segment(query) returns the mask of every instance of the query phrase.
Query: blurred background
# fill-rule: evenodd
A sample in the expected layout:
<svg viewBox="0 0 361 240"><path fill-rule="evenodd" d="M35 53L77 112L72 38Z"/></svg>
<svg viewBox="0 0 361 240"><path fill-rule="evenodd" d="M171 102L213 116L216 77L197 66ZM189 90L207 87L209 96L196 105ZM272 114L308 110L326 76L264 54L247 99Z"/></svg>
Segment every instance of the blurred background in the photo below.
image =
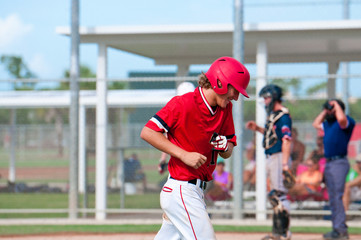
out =
<svg viewBox="0 0 361 240"><path fill-rule="evenodd" d="M63 217L67 215L69 183L69 152L70 146L69 107L70 47L71 1L56 0L52 1L39 0L13 1L0 0L0 93L3 103L0 108L0 209L14 209L12 213L0 212L0 217ZM106 73L108 92L116 99L129 99L127 104L116 102L108 106L106 131L107 153L106 169L107 207L114 217L120 217L116 209L159 209L159 192L168 172L161 173L157 170L161 153L140 139L139 134L144 125L164 104L165 99L155 103L131 104L134 99L145 97L147 93L153 94L154 102L161 94L167 99L175 95L178 82L185 80L197 85L197 77L202 71L206 72L211 61L191 63L185 66L156 60L138 51L130 52L111 46L107 49L107 62ZM285 91L285 104L290 110L294 126L298 131L298 138L305 146L304 160L317 147L316 140L319 135L311 125L328 96L327 82L333 73L335 96L346 101L348 112L358 123L361 119L361 90L359 82L361 78L361 64L360 57L347 63L347 73L340 67L330 74L328 62L296 62L292 63L270 62L267 67L266 81L281 85ZM230 0L141 1L90 0L80 1L79 25L90 33L97 33L96 28L104 33L120 30L130 32L142 29L154 29L155 34L161 26L177 29L181 26L206 26L217 29L221 26L232 27L234 2ZM316 1L298 0L293 1L271 0L245 1L243 20L245 24L245 35L255 30L252 26L267 23L279 26L300 22L314 22L331 29L334 23L354 21L356 35L360 35L361 1L323 0ZM79 84L82 97L91 99L83 110L86 171L85 178L86 188L79 186L81 197L79 201L80 208L91 209L95 208L96 126L95 94L98 63L98 44L91 40L80 43L80 76L83 80ZM244 101L244 120L255 120L256 94L257 64L245 57L244 61L252 77L248 92L252 97ZM360 129L358 124L349 147L349 157L352 164L360 151ZM253 133L245 129L242 141L243 147L242 151L245 167L251 159L246 153L246 149L253 140ZM125 163L136 158L141 164L136 178L121 180L127 173L132 173L136 167L126 168ZM62 209L59 213L48 212L28 213L22 209ZM127 91L133 98L122 95L121 90ZM226 163L227 170L232 171L231 162ZM298 49L302 52L302 46L290 46ZM87 216L95 216L92 211ZM345 90L345 77L348 81Z"/></svg>

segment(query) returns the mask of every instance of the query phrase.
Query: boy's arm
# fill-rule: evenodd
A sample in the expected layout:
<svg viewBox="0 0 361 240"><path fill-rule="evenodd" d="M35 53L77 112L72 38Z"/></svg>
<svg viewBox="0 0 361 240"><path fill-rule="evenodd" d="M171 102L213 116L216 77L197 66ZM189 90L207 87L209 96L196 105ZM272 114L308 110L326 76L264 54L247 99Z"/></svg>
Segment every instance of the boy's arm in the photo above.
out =
<svg viewBox="0 0 361 240"><path fill-rule="evenodd" d="M160 132L155 131L145 126L142 130L140 136L141 138L159 150L167 153L174 157L179 159L187 165L192 167L196 169L206 162L207 158L203 155L199 153L195 152L188 152L170 142L167 137L166 137Z"/></svg>

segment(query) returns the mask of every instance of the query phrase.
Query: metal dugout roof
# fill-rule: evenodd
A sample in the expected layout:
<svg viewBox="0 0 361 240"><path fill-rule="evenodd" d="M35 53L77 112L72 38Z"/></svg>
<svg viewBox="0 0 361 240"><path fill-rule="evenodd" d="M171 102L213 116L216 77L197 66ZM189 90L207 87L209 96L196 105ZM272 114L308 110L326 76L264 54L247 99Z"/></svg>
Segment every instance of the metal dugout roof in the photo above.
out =
<svg viewBox="0 0 361 240"><path fill-rule="evenodd" d="M233 32L233 24L218 25L179 25L157 26L121 26L87 27L80 27L80 43L102 43L110 47L154 59L157 64L175 64L179 65L206 64L221 56L232 56ZM361 61L361 20L343 20L341 21L300 22L262 23L244 23L244 30L244 52L245 63L256 63L257 46L260 41L267 42L268 63L306 62L353 61ZM58 27L55 32L65 35L70 35L70 27Z"/></svg>

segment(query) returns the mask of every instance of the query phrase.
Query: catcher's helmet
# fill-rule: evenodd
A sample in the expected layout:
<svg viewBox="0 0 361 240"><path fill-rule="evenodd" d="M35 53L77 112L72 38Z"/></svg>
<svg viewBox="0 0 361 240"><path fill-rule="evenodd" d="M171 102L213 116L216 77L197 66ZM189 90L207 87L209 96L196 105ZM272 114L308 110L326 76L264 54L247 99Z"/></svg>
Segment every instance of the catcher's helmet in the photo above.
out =
<svg viewBox="0 0 361 240"><path fill-rule="evenodd" d="M269 114L272 112L276 101L281 102L283 93L282 88L281 88L278 86L273 84L269 84L265 86L260 90L259 95L261 97L271 97L272 100L268 106L265 106L267 113Z"/></svg>
<svg viewBox="0 0 361 240"><path fill-rule="evenodd" d="M278 86L273 84L269 84L265 86L264 86L259 93L259 96L262 97L271 97L272 99L272 101L282 101L282 98L281 100L283 93L282 88L281 88Z"/></svg>
<svg viewBox="0 0 361 240"><path fill-rule="evenodd" d="M243 95L248 98L249 97L246 91L248 85L250 80L250 76L248 71L245 66L235 59L230 57L221 57L213 62L209 69L205 74L211 84L214 91L218 94L226 94L228 90L228 84L232 85L233 87ZM218 82L219 79L220 85Z"/></svg>

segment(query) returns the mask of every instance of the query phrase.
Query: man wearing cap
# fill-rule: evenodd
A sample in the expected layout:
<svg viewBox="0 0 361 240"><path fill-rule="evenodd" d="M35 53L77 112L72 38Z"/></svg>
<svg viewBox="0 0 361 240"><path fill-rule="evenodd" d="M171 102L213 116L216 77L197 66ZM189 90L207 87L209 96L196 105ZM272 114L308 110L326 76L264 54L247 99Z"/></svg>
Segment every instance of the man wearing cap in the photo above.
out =
<svg viewBox="0 0 361 240"><path fill-rule="evenodd" d="M332 240L349 239L348 234L348 229L346 223L346 216L342 198L345 188L345 182L350 166L347 157L347 148L356 122L349 116L345 114L345 105L340 99L329 99L323 105L323 109L315 119L312 125L318 130L324 130L324 154L326 158L326 164L324 172L324 178L328 192L331 211L332 226L333 230L323 235L323 239L328 240Z"/></svg>

